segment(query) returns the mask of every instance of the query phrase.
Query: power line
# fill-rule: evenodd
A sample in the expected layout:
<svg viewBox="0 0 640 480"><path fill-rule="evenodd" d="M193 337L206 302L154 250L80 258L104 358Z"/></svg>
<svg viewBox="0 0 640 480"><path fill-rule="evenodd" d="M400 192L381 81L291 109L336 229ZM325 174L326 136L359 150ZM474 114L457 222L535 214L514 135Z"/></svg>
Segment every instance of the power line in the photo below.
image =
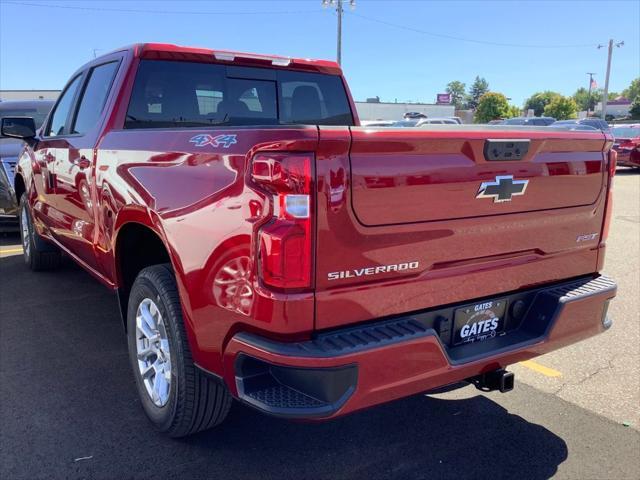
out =
<svg viewBox="0 0 640 480"><path fill-rule="evenodd" d="M370 21L403 30L426 35L453 40L486 45L523 48L575 48L594 47L598 44L579 44L557 45L523 44L496 42L455 36L427 31L378 19L362 15L353 11L344 13Z"/></svg>
<svg viewBox="0 0 640 480"><path fill-rule="evenodd" d="M160 14L195 15L270 15L293 14L300 14L319 13L315 10L279 11L268 10L270 11L248 11L244 12L232 11L186 11L170 10L144 9L114 8L62 5L6 0L1 0L0 5L12 5L32 7L49 8L86 11L129 13Z"/></svg>

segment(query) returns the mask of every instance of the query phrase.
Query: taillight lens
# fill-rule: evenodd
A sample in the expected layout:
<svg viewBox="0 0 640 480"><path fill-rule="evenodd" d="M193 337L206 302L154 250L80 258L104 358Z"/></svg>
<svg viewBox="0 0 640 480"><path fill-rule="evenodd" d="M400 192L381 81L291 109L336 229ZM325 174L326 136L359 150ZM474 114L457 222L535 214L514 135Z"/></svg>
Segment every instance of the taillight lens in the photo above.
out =
<svg viewBox="0 0 640 480"><path fill-rule="evenodd" d="M313 232L312 227L313 207L312 182L313 184L312 168L313 154L261 153L254 156L251 167L251 181L272 195L273 214L271 219L258 230L258 240L259 272L263 282L267 285L281 289L303 289L312 287L312 244Z"/></svg>
<svg viewBox="0 0 640 480"><path fill-rule="evenodd" d="M610 151L609 149L608 159L608 163L609 175L610 181L615 176L617 164L617 151L613 149L611 149Z"/></svg>

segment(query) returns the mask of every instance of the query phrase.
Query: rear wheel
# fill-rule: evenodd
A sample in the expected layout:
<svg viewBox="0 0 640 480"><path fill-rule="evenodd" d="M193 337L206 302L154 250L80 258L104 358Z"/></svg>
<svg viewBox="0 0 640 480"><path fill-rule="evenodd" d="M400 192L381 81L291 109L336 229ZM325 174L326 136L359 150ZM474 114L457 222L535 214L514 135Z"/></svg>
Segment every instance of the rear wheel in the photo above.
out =
<svg viewBox="0 0 640 480"><path fill-rule="evenodd" d="M61 264L62 258L61 252L53 245L44 240L37 234L33 225L26 193L21 196L19 208L20 231L23 249L23 255L25 262L30 269L34 271L39 271L55 269Z"/></svg>
<svg viewBox="0 0 640 480"><path fill-rule="evenodd" d="M138 391L145 413L157 429L174 437L180 437L210 428L222 422L228 413L231 403L231 397L223 383L202 373L193 362L184 327L180 302L174 275L170 265L157 265L143 269L136 278L129 297L127 317L127 329L129 353Z"/></svg>

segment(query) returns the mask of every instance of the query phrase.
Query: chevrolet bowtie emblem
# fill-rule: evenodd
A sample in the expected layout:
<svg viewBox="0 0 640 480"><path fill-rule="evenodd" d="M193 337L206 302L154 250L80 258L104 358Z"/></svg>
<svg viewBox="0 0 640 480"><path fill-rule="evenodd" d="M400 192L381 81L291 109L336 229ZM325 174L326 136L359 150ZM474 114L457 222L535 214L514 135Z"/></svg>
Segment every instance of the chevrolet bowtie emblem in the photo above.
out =
<svg viewBox="0 0 640 480"><path fill-rule="evenodd" d="M514 180L513 176L509 175L503 176L496 176L495 181L482 182L475 198L493 198L494 203L505 202L511 201L512 197L522 195L524 194L528 184L529 180Z"/></svg>

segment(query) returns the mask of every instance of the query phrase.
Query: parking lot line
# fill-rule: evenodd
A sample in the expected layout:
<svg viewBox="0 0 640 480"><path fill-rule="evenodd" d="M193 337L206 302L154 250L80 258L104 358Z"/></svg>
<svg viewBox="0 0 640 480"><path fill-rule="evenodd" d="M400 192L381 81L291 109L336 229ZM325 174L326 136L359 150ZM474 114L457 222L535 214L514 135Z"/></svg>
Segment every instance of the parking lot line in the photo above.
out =
<svg viewBox="0 0 640 480"><path fill-rule="evenodd" d="M5 254L22 253L23 251L22 247L18 248L6 249L0 249L0 255Z"/></svg>
<svg viewBox="0 0 640 480"><path fill-rule="evenodd" d="M542 374L549 377L558 377L562 376L562 373L554 369L545 366L531 360L523 361L518 363L525 367Z"/></svg>

